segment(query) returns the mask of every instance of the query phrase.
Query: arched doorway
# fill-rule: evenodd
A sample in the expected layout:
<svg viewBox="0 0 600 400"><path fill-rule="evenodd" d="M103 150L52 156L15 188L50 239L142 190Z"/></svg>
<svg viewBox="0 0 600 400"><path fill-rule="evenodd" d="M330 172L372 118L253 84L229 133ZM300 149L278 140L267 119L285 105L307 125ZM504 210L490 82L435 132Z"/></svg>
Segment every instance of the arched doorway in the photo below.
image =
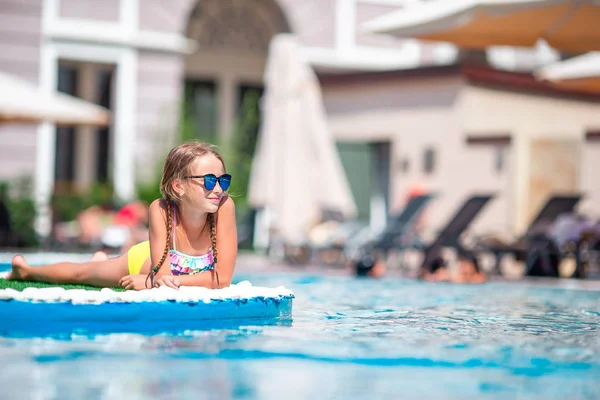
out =
<svg viewBox="0 0 600 400"><path fill-rule="evenodd" d="M263 74L270 40L275 34L290 31L289 25L281 9L275 0L199 0L191 11L187 26L186 35L198 43L198 50L185 58L185 96L188 112L188 127L191 136L204 136L211 139L218 134L228 138L233 135L240 108L247 93L262 91Z"/></svg>
<svg viewBox="0 0 600 400"><path fill-rule="evenodd" d="M235 194L239 225L238 234L241 247L252 243L254 216L246 200L250 169L257 139L260 120L259 100L263 90L263 77L270 41L277 33L290 33L290 27L283 12L275 0L199 0L191 11L187 26L186 35L198 43L198 50L185 58L185 82L182 133L183 139L199 138L212 143L227 144L228 169L235 177L230 192Z"/></svg>

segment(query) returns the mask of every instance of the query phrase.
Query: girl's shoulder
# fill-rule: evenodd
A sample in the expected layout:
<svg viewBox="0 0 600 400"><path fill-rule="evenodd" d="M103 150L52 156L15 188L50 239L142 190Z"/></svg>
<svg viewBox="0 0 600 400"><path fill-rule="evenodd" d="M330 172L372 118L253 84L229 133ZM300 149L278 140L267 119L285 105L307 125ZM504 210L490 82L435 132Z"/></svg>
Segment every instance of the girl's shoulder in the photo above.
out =
<svg viewBox="0 0 600 400"><path fill-rule="evenodd" d="M218 210L215 214L216 222L219 223L219 221L223 219L227 220L233 218L235 221L235 205L233 199L229 196L224 196L221 200Z"/></svg>
<svg viewBox="0 0 600 400"><path fill-rule="evenodd" d="M161 216L166 219L166 214L167 206L166 201L164 198L160 198L155 200L150 204L149 208L149 212L150 216Z"/></svg>
<svg viewBox="0 0 600 400"><path fill-rule="evenodd" d="M221 200L219 207L216 214L217 217L224 214L228 214L235 213L235 205L233 199L229 196L224 196Z"/></svg>
<svg viewBox="0 0 600 400"><path fill-rule="evenodd" d="M166 207L165 199L163 198L159 198L155 200L149 205L150 210L163 209L167 208Z"/></svg>
<svg viewBox="0 0 600 400"><path fill-rule="evenodd" d="M219 205L219 209L223 208L224 207L234 207L234 202L232 198L228 195L226 195L222 197L222 198Z"/></svg>

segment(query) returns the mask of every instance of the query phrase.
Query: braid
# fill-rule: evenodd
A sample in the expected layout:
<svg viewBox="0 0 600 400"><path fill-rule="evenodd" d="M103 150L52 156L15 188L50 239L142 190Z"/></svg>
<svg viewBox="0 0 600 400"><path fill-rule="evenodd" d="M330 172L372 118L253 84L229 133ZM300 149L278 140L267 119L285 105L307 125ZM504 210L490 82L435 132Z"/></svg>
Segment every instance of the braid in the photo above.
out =
<svg viewBox="0 0 600 400"><path fill-rule="evenodd" d="M167 223L166 221L167 228L167 232L165 248L162 256L160 260L156 266L152 268L146 279L145 285L148 289L148 278L151 282L151 288L154 287L154 278L157 274L160 268L163 264L166 258L169 251L171 239L172 227L173 220L172 211L172 202L167 199L166 204Z"/></svg>
<svg viewBox="0 0 600 400"><path fill-rule="evenodd" d="M213 255L214 262L214 266L213 266L217 282L217 288L220 288L219 276L218 275L217 266L218 256L216 242L216 230L215 217L213 213L208 215L210 229L211 243L211 248Z"/></svg>

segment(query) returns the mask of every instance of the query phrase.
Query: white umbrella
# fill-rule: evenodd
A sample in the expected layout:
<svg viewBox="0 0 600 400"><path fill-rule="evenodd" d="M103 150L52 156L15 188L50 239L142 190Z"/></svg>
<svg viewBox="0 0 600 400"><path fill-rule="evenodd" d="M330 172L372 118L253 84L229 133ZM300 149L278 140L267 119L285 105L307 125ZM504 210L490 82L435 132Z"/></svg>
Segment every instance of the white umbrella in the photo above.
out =
<svg viewBox="0 0 600 400"><path fill-rule="evenodd" d="M36 86L19 78L0 72L0 123L29 123L52 122L58 125L83 125L104 126L110 123L110 112L104 108L63 93L55 92L49 94L42 91Z"/></svg>
<svg viewBox="0 0 600 400"><path fill-rule="evenodd" d="M600 50L600 3L595 0L438 0L392 12L364 23L363 30L372 33L385 33L400 37L411 37L419 39L449 42L464 48L486 48L492 46L533 46L542 38L552 47L565 52L578 53Z"/></svg>
<svg viewBox="0 0 600 400"><path fill-rule="evenodd" d="M263 121L251 172L249 192L249 202L253 207L266 207L273 215L274 227L287 243L298 244L306 240L309 228L318 221L323 210L336 211L349 218L356 216L356 206L336 148L334 139L327 123L319 83L313 70L302 56L301 48L293 36L288 34L282 34L275 37L270 44L268 61L265 73L265 94L262 100Z"/></svg>
<svg viewBox="0 0 600 400"><path fill-rule="evenodd" d="M537 70L535 74L538 79L552 82L554 85L562 87L595 93L600 93L600 52L591 52L589 53L543 67Z"/></svg>

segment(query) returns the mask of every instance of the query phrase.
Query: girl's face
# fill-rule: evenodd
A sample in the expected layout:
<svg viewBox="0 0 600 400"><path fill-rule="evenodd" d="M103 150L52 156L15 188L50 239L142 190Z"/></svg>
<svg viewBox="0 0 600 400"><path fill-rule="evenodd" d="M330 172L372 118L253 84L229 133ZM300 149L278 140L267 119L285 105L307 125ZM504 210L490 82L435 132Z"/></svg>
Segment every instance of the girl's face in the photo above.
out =
<svg viewBox="0 0 600 400"><path fill-rule="evenodd" d="M229 188L228 181L228 177L225 173L223 165L219 159L211 154L207 154L196 159L191 166L189 175L183 181L181 187L183 194L180 200L185 203L204 212L213 213L217 211L220 203L224 195L224 191ZM215 177L217 178L215 183Z"/></svg>

